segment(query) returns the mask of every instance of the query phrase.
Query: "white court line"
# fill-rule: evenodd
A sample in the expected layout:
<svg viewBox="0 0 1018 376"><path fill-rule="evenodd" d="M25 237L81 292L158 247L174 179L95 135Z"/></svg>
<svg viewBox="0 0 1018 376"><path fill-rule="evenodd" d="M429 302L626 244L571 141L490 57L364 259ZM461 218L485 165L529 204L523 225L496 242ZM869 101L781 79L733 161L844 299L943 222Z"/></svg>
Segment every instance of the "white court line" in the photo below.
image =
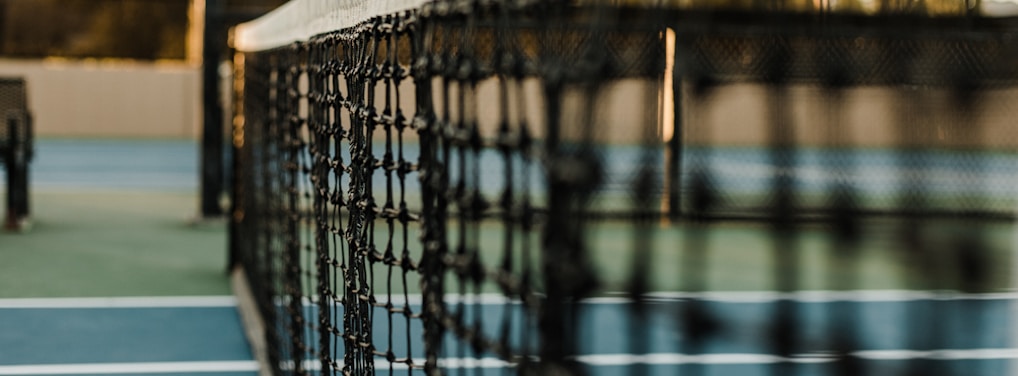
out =
<svg viewBox="0 0 1018 376"><path fill-rule="evenodd" d="M803 364L828 363L836 361L838 358L830 354L819 353L801 354L785 357L767 354L734 353L699 354L651 353L649 354L600 354L582 355L574 357L576 361L592 366L626 366L639 364L654 365L680 365L689 364L712 365L765 365L783 362ZM1018 359L1018 349L969 349L959 350L946 349L927 351L905 350L874 350L853 352L852 356L866 360L883 361L892 360L929 359L954 361L959 360L1001 360ZM443 358L439 360L439 367L451 369L468 368L499 368L514 367L515 364L496 358ZM409 368L406 364L400 363L390 364L384 360L378 358L375 362L376 369L384 369L405 370ZM310 371L321 371L321 363L316 360L307 360L302 362L303 369ZM284 370L293 370L293 362L285 362L280 366ZM425 359L414 359L414 364L421 365L425 363Z"/></svg>
<svg viewBox="0 0 1018 376"><path fill-rule="evenodd" d="M806 290L788 293L769 291L743 292L715 292L693 293L671 292L654 292L646 294L649 299L675 300L682 299L699 299L709 301L754 303L787 300L809 303L813 302L818 303L840 301L873 302L894 302L927 300L942 301L975 300L1018 300L1018 292L982 293L962 293L954 291L881 290L859 290L841 291Z"/></svg>
<svg viewBox="0 0 1018 376"><path fill-rule="evenodd" d="M253 361L210 361L200 362L122 363L0 366L0 375L61 375L84 374L162 373L191 372L258 372L258 364ZM652 353L648 354L601 354L576 356L574 360L593 366L624 366L637 364L662 365L700 364L705 365L764 365L786 361L796 363L824 363L836 361L835 357L823 354L798 354L788 358L773 355L737 353L692 355L668 353ZM1018 359L1018 349L972 349L958 350L947 349L927 351L905 350L875 350L854 352L853 356L867 360L905 360L918 358L944 360L973 360ZM439 360L439 367L452 369L467 368L498 368L513 367L514 364L495 358L444 358ZM322 368L318 360L307 360L301 363L304 370L317 371ZM375 362L376 369L388 369L390 364L380 359ZM391 365L394 370L404 370L408 368L407 364L398 363ZM293 369L293 362L287 362L280 365L284 370ZM414 359L415 364L424 364L424 359Z"/></svg>
<svg viewBox="0 0 1018 376"><path fill-rule="evenodd" d="M0 375L73 375L78 374L173 373L258 372L258 364L254 361L205 361L199 362L104 363L84 364L23 365L0 366ZM700 354L696 355L665 353L645 354L601 354L576 356L575 360L593 366L624 366L637 364L660 365L700 364L707 365L764 365L786 361L796 363L823 363L836 361L835 357L823 354L799 354L788 358L765 354L730 353L726 354ZM947 349L927 351L905 350L873 350L856 352L851 355L867 360L904 360L921 358L943 360L973 360L1018 359L1018 349L976 349L956 350ZM495 358L444 358L439 360L439 367L452 369L465 368L496 368L513 367L514 364ZM302 361L303 369L312 371L321 370L320 362L316 360ZM375 363L376 369L387 369L390 365L380 358ZM400 363L391 365L396 370L406 370L408 365ZM281 369L293 369L293 363L283 363ZM415 364L424 364L424 359L414 359Z"/></svg>
<svg viewBox="0 0 1018 376"><path fill-rule="evenodd" d="M77 364L27 365L10 365L0 366L0 375L53 375L108 374L140 373L144 374L173 373L205 373L228 372L257 372L259 368L256 361L210 361L188 362L160 362L138 363L99 363Z"/></svg>
<svg viewBox="0 0 1018 376"><path fill-rule="evenodd" d="M903 360L919 358L942 360L980 360L1003 359L1018 359L1018 349L1010 348L1003 349L950 349L926 351L908 350L868 350L855 352L854 355L864 359L883 360Z"/></svg>
<svg viewBox="0 0 1018 376"><path fill-rule="evenodd" d="M1018 300L1018 292L967 294L947 291L877 290L835 291L809 290L790 293L767 291L725 291L696 293L680 292L653 292L646 295L649 301L667 301L693 299L708 301L738 303L763 303L784 300L819 303L836 301L885 302L932 300ZM176 297L106 297L84 298L28 298L0 299L0 308L143 308L174 307L236 307L237 301L234 296L178 296ZM444 296L446 304L467 303L476 303L490 305L517 303L498 293L485 293L476 295L465 295L448 294ZM629 298L621 296L593 297L581 301L586 304L623 304L631 302ZM408 302L412 305L421 305L423 301L421 294L408 294L404 300L402 295L394 294L393 304L399 305ZM303 305L315 305L317 299L305 297ZM378 304L384 304L386 295L377 294ZM276 304L285 304L285 298L278 298Z"/></svg>
<svg viewBox="0 0 1018 376"><path fill-rule="evenodd" d="M514 367L515 364L496 358L442 358L438 360L439 367L453 369L468 368L499 368ZM376 370L387 370L391 367L394 370L406 370L410 368L406 363L390 363L382 359L376 359L374 363ZM321 371L321 362L316 359L311 360L305 360L301 362L303 370L310 371ZM290 371L294 370L294 362L290 361L280 363L280 368L285 371ZM422 358L415 358L413 361L415 365L422 366L427 362ZM343 363L339 363L338 367L343 367Z"/></svg>
<svg viewBox="0 0 1018 376"><path fill-rule="evenodd" d="M789 293L770 291L744 291L688 292L652 292L645 295L648 302L662 302L694 299L711 302L734 303L766 303L785 300L807 303L823 303L841 301L868 302L899 302L922 301L999 300L1018 300L1018 292L986 293L973 294L950 291L880 290L859 290L841 291L806 290ZM444 299L446 304L462 303L467 304L498 305L511 303L518 304L519 300L512 300L499 293L484 293L475 295L445 294ZM595 297L582 300L582 304L629 304L632 300L618 292L617 296ZM420 294L408 294L405 299L401 294L393 294L393 305L401 306L407 303L416 306L422 305L423 299ZM312 306L317 304L317 297L303 297L304 306ZM387 294L376 294L377 304L385 304ZM284 297L277 297L276 305L284 305L288 300Z"/></svg>
<svg viewBox="0 0 1018 376"><path fill-rule="evenodd" d="M808 354L797 354L790 357L786 357L764 354L741 354L737 353L723 354L702 354L694 355L667 353L654 353L638 355L627 354L583 355L575 358L579 361L590 365L601 366L616 366L638 364L676 365L685 364L732 365L771 364L780 362L805 363L824 363L836 361L838 358L829 354L818 353ZM944 349L928 351L904 350L879 350L861 351L850 353L855 357L866 360L898 360L921 359L952 360L977 360L1018 359L1018 349Z"/></svg>
<svg viewBox="0 0 1018 376"><path fill-rule="evenodd" d="M638 364L663 365L699 364L708 365L736 365L771 364L786 361L797 363L821 363L833 361L833 358L825 356L795 356L788 358L773 355L761 354L745 354L737 353L715 354L700 354L696 355L663 353L650 354L617 354L595 355L584 355L574 358L579 362L594 366L622 366Z"/></svg>
<svg viewBox="0 0 1018 376"><path fill-rule="evenodd" d="M175 308L202 307L234 307L238 304L236 298L232 296L179 296L175 297L106 297L84 298L30 298L0 299L0 309L26 309L33 308L56 309L92 308L158 308L162 307Z"/></svg>

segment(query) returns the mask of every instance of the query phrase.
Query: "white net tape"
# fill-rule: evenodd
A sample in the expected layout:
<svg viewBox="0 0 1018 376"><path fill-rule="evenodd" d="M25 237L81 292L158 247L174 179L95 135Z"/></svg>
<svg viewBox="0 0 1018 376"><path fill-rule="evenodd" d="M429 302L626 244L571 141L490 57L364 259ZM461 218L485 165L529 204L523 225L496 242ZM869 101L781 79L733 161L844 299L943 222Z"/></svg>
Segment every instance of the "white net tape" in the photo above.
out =
<svg viewBox="0 0 1018 376"><path fill-rule="evenodd" d="M391 14L419 7L430 0L302 0L290 2L262 17L250 22L239 25L235 28L234 47L241 51L248 52L259 51L287 45L297 41L304 41L315 35L351 27L374 16Z"/></svg>

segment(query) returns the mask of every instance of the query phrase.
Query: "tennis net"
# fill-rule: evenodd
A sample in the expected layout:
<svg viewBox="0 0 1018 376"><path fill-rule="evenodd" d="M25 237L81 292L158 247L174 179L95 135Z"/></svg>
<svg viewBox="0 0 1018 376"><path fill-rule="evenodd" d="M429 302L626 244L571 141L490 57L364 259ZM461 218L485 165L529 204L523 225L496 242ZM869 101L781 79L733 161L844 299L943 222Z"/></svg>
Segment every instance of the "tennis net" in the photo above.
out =
<svg viewBox="0 0 1018 376"><path fill-rule="evenodd" d="M1013 371L1013 336L993 329L1013 326L1005 313L1012 283L1010 235L1016 195L1018 133L1009 128L1018 54L1018 23L1009 18L983 18L966 7L953 14L897 10L868 15L824 11L720 9L665 2L483 0L295 1L235 31L235 172L230 253L244 272L263 323L268 367L276 374L835 374L1004 374Z"/></svg>

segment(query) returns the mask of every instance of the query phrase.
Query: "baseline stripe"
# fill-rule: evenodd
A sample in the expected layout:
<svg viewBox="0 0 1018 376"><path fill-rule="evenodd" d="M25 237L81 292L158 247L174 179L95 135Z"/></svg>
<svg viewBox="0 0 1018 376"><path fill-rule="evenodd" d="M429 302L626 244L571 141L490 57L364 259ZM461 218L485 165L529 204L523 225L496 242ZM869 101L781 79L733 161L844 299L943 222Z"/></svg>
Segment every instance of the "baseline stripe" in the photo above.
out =
<svg viewBox="0 0 1018 376"><path fill-rule="evenodd" d="M885 360L904 360L917 358L921 358L939 360L982 360L1005 359L1018 359L1018 349L1012 348L1007 348L1003 349L947 349L927 351L905 350L878 350L860 351L852 354L864 359Z"/></svg>
<svg viewBox="0 0 1018 376"><path fill-rule="evenodd" d="M30 365L14 365L0 366L0 375L70 375L93 374L118 374L133 373L148 374L171 373L207 373L230 372L257 372L259 368L256 361L203 361L201 362L163 362L141 363L110 363L76 364Z"/></svg>
<svg viewBox="0 0 1018 376"><path fill-rule="evenodd" d="M1018 292L986 293L962 293L950 291L882 290L858 290L842 291L805 290L794 292L756 291L671 292L651 292L645 295L648 302L663 302L693 299L710 302L731 303L767 303L784 300L806 303L823 303L841 301L864 302L956 301L977 300L1018 300ZM511 300L502 294L494 293L484 293L467 295L448 294L443 297L447 305L456 303L490 305L515 304L519 300ZM582 304L628 304L632 300L619 293L610 293L609 296L588 298L581 301ZM422 296L417 293L394 298L392 303L396 305L408 304L418 306L422 304ZM303 297L303 305L317 305L317 297ZM378 305L385 305L384 293L376 296ZM275 303L279 305L287 304L287 297L278 297Z"/></svg>
<svg viewBox="0 0 1018 376"><path fill-rule="evenodd" d="M830 354L819 353L799 354L787 357L765 354L702 354L696 355L663 353L653 354L620 354L584 355L574 358L580 362L596 366L619 366L639 364L679 365L683 364L732 365L772 364L780 362L803 363L825 363L834 361L838 358ZM851 356L861 359L873 361L923 359L954 361L969 360L1001 360L1018 359L1018 349L947 349L927 351L905 350L873 350L852 352Z"/></svg>
<svg viewBox="0 0 1018 376"><path fill-rule="evenodd" d="M838 359L831 354L820 353L796 354L790 357L785 357L767 354L737 353L697 354L652 353L648 354L592 354L573 357L576 361L592 366L626 366L638 364L657 365L677 365L690 364L713 365L764 365L785 362L804 364L833 362ZM1018 349L948 349L927 351L905 350L875 350L854 352L850 354L859 359L876 361L922 359L953 361L968 360L1001 360L1018 359ZM448 369L471 368L499 368L514 367L515 364L496 358L439 358L439 367ZM400 363L391 364L379 358L374 365L378 369L405 370L409 368L406 364ZM321 363L316 360L308 360L300 363L305 371L321 371ZM279 367L285 370L294 370L294 362L285 362ZM423 366L425 359L414 359L415 364Z"/></svg>
<svg viewBox="0 0 1018 376"><path fill-rule="evenodd" d="M85 298L34 298L0 299L0 309L30 309L34 308L55 309L94 308L158 308L162 307L173 308L202 307L234 307L238 304L236 298L232 296L180 296L176 297L107 297Z"/></svg>

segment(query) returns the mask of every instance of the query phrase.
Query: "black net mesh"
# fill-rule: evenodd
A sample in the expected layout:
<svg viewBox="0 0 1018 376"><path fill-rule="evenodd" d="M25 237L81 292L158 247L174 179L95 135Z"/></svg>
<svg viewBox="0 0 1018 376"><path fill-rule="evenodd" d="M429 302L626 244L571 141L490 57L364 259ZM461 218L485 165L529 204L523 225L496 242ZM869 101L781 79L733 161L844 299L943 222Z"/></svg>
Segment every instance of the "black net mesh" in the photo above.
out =
<svg viewBox="0 0 1018 376"><path fill-rule="evenodd" d="M990 156L987 151L1012 149L1016 139L999 118L1009 116L1010 106L1003 103L1016 76L1013 62L1016 50L1008 41L1012 34L1000 21L975 25L959 20L934 20L909 17L835 18L811 26L809 18L790 16L752 20L733 16L714 20L712 33L702 33L703 25L678 25L676 50L689 54L685 61L679 60L679 74L701 81L688 84L704 114L727 108L754 114L726 120L727 126L711 119L698 119L684 124L693 157L712 159L712 182L720 195L717 210L750 215L773 203L775 190L759 189L774 172L765 168L750 172L744 169L756 163L795 170L788 174L799 210L822 211L828 205L827 194L840 181L853 186L858 210L877 212L921 211L952 216L959 212L1009 216L1014 206L1014 193L982 181L991 174L982 168L1000 168L1010 162ZM920 207L897 207L891 203L907 190L910 177L930 173L921 180L934 179L946 189L924 189L930 200ZM768 132L788 139L770 141L792 143L787 149L791 165L782 166L770 156L763 136L731 136L735 126L747 132ZM698 156L717 149L717 145L742 147L741 156ZM787 130L768 129L767 122L787 124ZM764 101L754 88L771 92ZM867 166L863 169L844 168L858 163Z"/></svg>
<svg viewBox="0 0 1018 376"><path fill-rule="evenodd" d="M240 263L255 265L249 273L262 300L260 310L270 323L267 333L277 371L301 374L310 369L340 370L353 374L371 374L377 358L388 362L387 370L424 367L418 356L417 364L411 355L422 348L410 339L412 326L420 337L420 299L411 302L407 293L418 286L420 191L416 176L419 149L408 114L412 111L413 88L407 89L410 30L407 15L376 18L355 28L317 37L307 43L243 56L244 130L237 140L253 147L240 147L237 180L238 217L235 240Z"/></svg>
<svg viewBox="0 0 1018 376"><path fill-rule="evenodd" d="M276 374L821 375L1012 374L1016 353L1009 330L1013 220L1018 139L1010 128L1018 52L1012 20L957 16L800 14L689 10L619 5L615 2L436 1L408 11L384 15L283 47L237 55L238 92L232 252L247 274L265 324L270 366Z"/></svg>

